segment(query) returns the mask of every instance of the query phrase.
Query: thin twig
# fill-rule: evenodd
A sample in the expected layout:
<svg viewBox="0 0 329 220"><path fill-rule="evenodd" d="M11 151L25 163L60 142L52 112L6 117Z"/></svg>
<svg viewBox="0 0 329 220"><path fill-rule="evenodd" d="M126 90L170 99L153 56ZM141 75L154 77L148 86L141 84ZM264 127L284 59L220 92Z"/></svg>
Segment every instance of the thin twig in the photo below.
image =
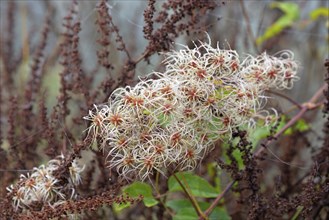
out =
<svg viewBox="0 0 329 220"><path fill-rule="evenodd" d="M225 188L217 197L210 206L204 213L207 217L217 205L221 199L231 188L235 182L236 181L231 181Z"/></svg>
<svg viewBox="0 0 329 220"><path fill-rule="evenodd" d="M199 217L199 219L204 220L208 220L207 215L204 214L200 207L198 203L192 194L189 192L188 191L184 185L177 176L176 174L173 174L174 177L181 187L185 193L188 197L197 213Z"/></svg>
<svg viewBox="0 0 329 220"><path fill-rule="evenodd" d="M291 98L283 94L273 91L268 90L267 92L278 96L282 97L290 102L296 106L300 109L302 109L302 105L301 105L297 102Z"/></svg>
<svg viewBox="0 0 329 220"><path fill-rule="evenodd" d="M245 19L247 24L246 25L247 30L249 37L250 37L253 44L255 50L259 53L259 51L256 43L256 39L252 31L251 26L250 20L244 4L244 1L242 0L240 0L240 3L243 15Z"/></svg>
<svg viewBox="0 0 329 220"><path fill-rule="evenodd" d="M144 53L133 61L135 64L139 63L141 61L149 55L149 51L147 49Z"/></svg>

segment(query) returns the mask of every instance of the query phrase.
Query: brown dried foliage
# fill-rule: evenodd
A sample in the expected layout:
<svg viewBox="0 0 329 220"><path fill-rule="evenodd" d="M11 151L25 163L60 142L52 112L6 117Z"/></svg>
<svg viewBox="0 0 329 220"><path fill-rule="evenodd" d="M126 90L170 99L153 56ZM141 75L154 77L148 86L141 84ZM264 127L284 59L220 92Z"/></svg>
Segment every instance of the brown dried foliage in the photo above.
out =
<svg viewBox="0 0 329 220"><path fill-rule="evenodd" d="M60 89L54 107L47 105L48 91L41 85L52 66L48 58L52 55L46 50L53 25L51 19L55 12L50 8L40 32L37 44L32 46L31 62L29 76L23 88L14 81L18 73L19 63L23 62L23 50L14 54L15 36L14 29L17 24L14 14L17 7L15 1L8 1L8 5L4 33L0 39L2 60L0 98L1 103L0 114L1 123L0 138L1 175L0 182L0 219L36 219L65 218L70 213L83 213L83 219L102 219L109 218L118 219L112 211L103 207L127 202L139 203L126 212L125 217L131 219L141 216L147 219L155 215L160 219L171 219L166 207L161 203L152 209L142 208L141 197L135 198L120 194L120 190L126 183L112 169L111 176L104 163L104 155L100 152L92 150L93 158L85 170L82 184L77 188L78 196L77 200L70 200L56 207L45 206L42 211L36 210L26 213L15 212L11 203L12 194L7 194L6 187L15 182L21 172L25 173L42 162L43 158L51 159L61 153L65 154L65 164L54 173L63 185L67 179L70 165L75 158L81 158L84 151L90 146L90 142L82 132L88 125L82 123L82 116L86 115L93 104L105 102L113 90L120 86L133 85L137 65L158 53L169 50L176 38L185 34L197 33L203 30L204 15L219 6L216 1L180 1L172 0L162 1L150 0L143 14L145 23L143 30L147 44L142 53L135 56L133 49L129 48L109 12L107 1L101 0L96 9L96 25L98 33L97 43L99 47L97 54L99 67L93 71L84 70L80 47L82 43L80 37L82 27L79 15L79 2L74 0L63 22L64 30L60 47L53 50L60 50L60 62L63 68L58 73L60 77ZM197 173L207 177L206 163L216 160L220 168L238 183L233 186L233 193L226 194L225 201L219 206L225 206L233 219L273 219L292 218L296 213L304 219L324 219L329 206L329 95L328 88L325 92L326 101L324 105L325 121L323 145L315 151L311 167L304 169L278 163L280 175L275 175L273 184L268 184L265 173L273 171L273 155L264 153L255 157L249 140L245 131L238 130L234 131L234 137L226 149L222 151L222 143L217 143L218 147L201 165ZM307 132L296 133L276 141L279 157L288 163L301 157L300 151L314 147L307 140ZM161 179L159 189L162 194L168 191L166 181ZM113 62L113 54L123 54L119 65ZM229 164L218 159L224 152L230 160ZM95 79L102 69L106 74L100 82ZM242 168L234 154L235 150L241 154ZM329 85L329 59L325 64L327 69L326 81ZM272 134L268 139L273 139L275 128L272 128ZM208 177L210 183L216 182L212 178ZM303 207L299 213L295 210L299 207Z"/></svg>
<svg viewBox="0 0 329 220"><path fill-rule="evenodd" d="M97 52L99 67L90 73L83 68L80 47L81 22L78 13L80 9L78 1L73 1L63 21L64 32L61 37L61 45L53 51L60 51L60 59L56 61L61 64L59 93L55 105L49 108L47 101L48 91L44 89L43 83L52 66L54 61L52 56L47 49L49 35L54 34L52 19L56 12L49 4L45 4L50 8L43 25L37 38L37 45L31 45L30 74L22 89L15 81L19 65L26 55L22 49L19 54L14 54L14 48L16 36L14 32L17 22L14 15L18 4L14 1L8 1L4 35L1 35L1 55L2 61L0 98L1 102L0 117L6 119L5 125L1 125L0 139L1 143L1 161L0 165L1 173L0 209L5 211L1 212L1 219L11 218L16 219L44 219L60 217L65 217L68 213L83 212L85 217L102 218L108 214L98 211L104 204L110 206L114 203L138 202L142 199L119 195L120 189L125 183L114 172L109 182L109 173L104 162L104 155L100 152L94 151L94 161L86 169L82 184L77 190L79 194L77 201L70 201L55 207L45 206L42 211L35 210L30 213L21 214L14 211L11 202L12 194L7 194L6 188L18 178L20 172L25 173L41 163L46 154L50 160L63 152L65 156L65 164L54 173L58 180L64 185L73 159L81 157L81 152L89 147L89 141L82 132L88 125L83 124L81 118L88 113L94 103L100 103L106 101L111 92L118 87L134 83L136 65L152 55L167 50L174 39L187 29L188 24L197 24L199 20L191 17L183 20L183 7L189 13L196 14L199 10L204 12L208 9L214 9L214 4L210 7L193 2L181 4L170 1L164 4L162 15L157 17L158 27L155 33L150 33L150 37L146 37L149 45L142 54L133 58L130 50L126 45L118 27L114 22L109 11L108 2L101 0L96 9L96 26L98 30L98 37L97 42L100 46ZM113 65L111 53L123 53L124 57L120 65ZM96 74L103 68L106 72L106 77L100 82L96 81ZM171 8L175 11L173 15L165 15L165 11ZM162 31L167 31L171 36L162 36ZM153 17L145 15L145 23ZM28 44L34 39L30 36ZM151 9L154 15L156 9Z"/></svg>

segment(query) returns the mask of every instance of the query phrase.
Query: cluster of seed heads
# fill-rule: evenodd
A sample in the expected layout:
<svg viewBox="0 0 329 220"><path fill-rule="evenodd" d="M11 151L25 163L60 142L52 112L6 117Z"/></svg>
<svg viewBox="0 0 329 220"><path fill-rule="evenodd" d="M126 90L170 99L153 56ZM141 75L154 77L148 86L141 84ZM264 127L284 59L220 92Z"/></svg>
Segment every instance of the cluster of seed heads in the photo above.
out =
<svg viewBox="0 0 329 220"><path fill-rule="evenodd" d="M293 54L288 51L284 51L274 56L270 56L264 53L256 57L248 55L242 61L235 50L225 50L211 47L209 43L202 43L193 49L185 47L181 50L167 53L164 62L166 69L164 73L153 72L148 79L143 80L133 87L118 88L111 95L107 103L95 106L84 119L91 121L88 133L107 154L107 162L110 169L116 168L117 172L127 178L137 176L143 180L155 171L165 174L165 170L170 167L180 171L194 169L202 158L211 150L213 145L216 140L230 137L234 128L241 126L254 126L257 120L267 125L271 124L275 119L276 111L271 112L263 108L266 100L264 92L270 88L283 89L291 88L296 78L297 64L293 59Z"/></svg>
<svg viewBox="0 0 329 220"><path fill-rule="evenodd" d="M64 161L64 156L62 155L54 159L49 161L46 165L42 165L37 168L33 168L33 172L26 175L21 175L18 183L7 188L8 192L13 194L12 199L13 205L16 210L21 209L22 211L31 209L33 207L38 207L40 210L45 204L49 205L54 206L63 202L76 196L75 186L81 183L81 173L84 168L79 165L75 159L69 168L69 176L65 182L65 184L55 177L54 173L59 167L63 165Z"/></svg>

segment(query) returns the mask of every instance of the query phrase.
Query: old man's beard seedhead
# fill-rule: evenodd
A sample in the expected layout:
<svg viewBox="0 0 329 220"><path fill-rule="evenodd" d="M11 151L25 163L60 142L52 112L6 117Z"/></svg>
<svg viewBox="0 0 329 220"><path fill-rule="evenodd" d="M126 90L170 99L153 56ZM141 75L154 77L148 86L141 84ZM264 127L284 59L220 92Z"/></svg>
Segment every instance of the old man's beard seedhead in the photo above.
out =
<svg viewBox="0 0 329 220"><path fill-rule="evenodd" d="M55 173L60 167L64 165L65 159L63 154L45 164L38 167L34 167L32 172L20 176L19 182L6 188L12 195L12 202L16 211L20 209L23 211L28 211L33 207L41 210L45 205L49 205L53 207L63 203L69 199L74 199L77 195L75 189L75 187L81 183L82 179L81 174L84 169L84 166L80 166L76 160L73 160L69 167L69 173L65 178L61 180L56 177Z"/></svg>
<svg viewBox="0 0 329 220"><path fill-rule="evenodd" d="M275 122L277 114L275 109L268 110L264 109L266 98L263 93L269 89L290 89L298 78L296 75L298 66L290 51L284 51L274 56L270 56L265 53L255 57L249 55L241 59L236 51L210 47L209 43L202 43L194 49L185 48L181 50L167 53L164 62L166 69L164 73L150 73L157 78L143 80L133 87L118 88L110 95L108 103L95 106L84 119L88 120L92 123L88 129L88 136L97 141L99 147L107 153L107 162L110 169L115 168L125 179L136 175L143 180L155 171L165 174L167 167L173 167L176 171L193 170L206 154L210 151L217 140L231 137L233 129L242 126L254 127L257 120L261 121L265 127Z"/></svg>

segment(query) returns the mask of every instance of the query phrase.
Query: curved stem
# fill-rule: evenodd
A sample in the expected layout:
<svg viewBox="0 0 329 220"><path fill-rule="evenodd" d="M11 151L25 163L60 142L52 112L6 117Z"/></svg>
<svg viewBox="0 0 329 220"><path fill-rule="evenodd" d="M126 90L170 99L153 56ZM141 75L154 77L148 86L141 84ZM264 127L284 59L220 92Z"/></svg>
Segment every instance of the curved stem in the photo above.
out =
<svg viewBox="0 0 329 220"><path fill-rule="evenodd" d="M296 106L300 109L303 107L299 104L299 103L287 96L283 94L273 91L268 90L267 92L278 96L282 97L290 102Z"/></svg>

